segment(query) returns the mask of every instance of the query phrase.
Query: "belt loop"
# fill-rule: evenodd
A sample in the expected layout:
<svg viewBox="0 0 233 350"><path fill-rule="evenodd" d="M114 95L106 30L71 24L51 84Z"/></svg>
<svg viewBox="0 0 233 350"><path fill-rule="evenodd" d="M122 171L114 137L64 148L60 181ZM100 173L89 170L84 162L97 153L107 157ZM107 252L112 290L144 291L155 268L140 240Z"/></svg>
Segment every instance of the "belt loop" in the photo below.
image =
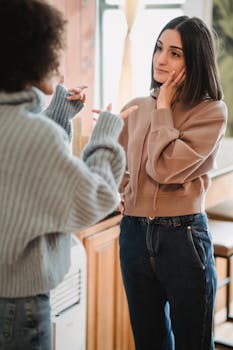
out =
<svg viewBox="0 0 233 350"><path fill-rule="evenodd" d="M182 221L181 217L174 217L172 218L173 224L176 228L177 227L182 226Z"/></svg>

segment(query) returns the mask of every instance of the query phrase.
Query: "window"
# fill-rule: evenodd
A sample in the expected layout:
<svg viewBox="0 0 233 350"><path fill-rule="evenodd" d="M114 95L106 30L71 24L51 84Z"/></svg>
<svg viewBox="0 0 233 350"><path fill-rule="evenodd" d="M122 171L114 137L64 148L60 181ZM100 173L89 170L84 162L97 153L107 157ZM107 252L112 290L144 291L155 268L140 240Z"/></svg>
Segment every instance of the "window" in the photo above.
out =
<svg viewBox="0 0 233 350"><path fill-rule="evenodd" d="M156 0L156 5L154 0L144 0L140 5L130 36L131 40L132 88L132 97L147 95L149 94L152 55L156 39L163 26L171 19L178 16L183 15L182 5L186 1L178 0ZM124 42L127 31L127 25L123 8L124 0L99 0L99 69L100 67L98 88L99 95L100 107L104 108L109 102L113 102L113 107L116 106L124 47Z"/></svg>

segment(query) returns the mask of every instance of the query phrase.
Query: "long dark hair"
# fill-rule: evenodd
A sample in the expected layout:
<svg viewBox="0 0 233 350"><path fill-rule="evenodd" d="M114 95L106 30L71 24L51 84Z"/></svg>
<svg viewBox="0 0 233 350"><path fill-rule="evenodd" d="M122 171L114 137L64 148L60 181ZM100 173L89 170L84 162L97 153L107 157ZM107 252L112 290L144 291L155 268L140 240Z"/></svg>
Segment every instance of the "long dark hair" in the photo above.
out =
<svg viewBox="0 0 233 350"><path fill-rule="evenodd" d="M173 29L179 32L182 44L186 69L186 77L184 83L180 89L179 96L183 103L191 105L196 105L206 98L209 98L214 100L218 100L222 99L222 89L219 80L213 35L204 22L200 19L195 17L191 18L184 16L180 16L167 23L160 33L158 39L164 31L168 29ZM160 84L153 79L153 58L152 60L151 85L151 89L157 88ZM153 54L153 57L157 49L157 43L156 43Z"/></svg>

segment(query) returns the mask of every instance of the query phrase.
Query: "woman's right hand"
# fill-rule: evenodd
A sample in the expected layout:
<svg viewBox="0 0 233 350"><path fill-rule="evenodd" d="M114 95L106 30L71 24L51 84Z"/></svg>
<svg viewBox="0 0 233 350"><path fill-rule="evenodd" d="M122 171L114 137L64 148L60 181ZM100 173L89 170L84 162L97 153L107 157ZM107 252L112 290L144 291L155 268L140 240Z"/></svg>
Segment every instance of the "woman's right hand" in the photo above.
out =
<svg viewBox="0 0 233 350"><path fill-rule="evenodd" d="M139 108L138 107L137 105L133 105L121 112L120 112L119 116L123 119L126 119L130 114L131 113ZM95 113L99 114L103 111L102 110L96 109L92 109L92 112ZM110 112L112 111L112 105L111 103L107 106L106 110Z"/></svg>
<svg viewBox="0 0 233 350"><path fill-rule="evenodd" d="M166 81L160 88L159 97L158 95L157 102L157 109L164 108L171 108L171 106L174 101L178 88L181 86L185 79L185 69L183 68L176 77L176 71L172 71L169 75L168 79Z"/></svg>
<svg viewBox="0 0 233 350"><path fill-rule="evenodd" d="M83 103L85 103L86 99L86 96L84 92L83 94L83 90L87 88L87 86L85 85L81 86L75 88L72 88L68 89L69 95L66 99L70 101L75 101L79 100Z"/></svg>

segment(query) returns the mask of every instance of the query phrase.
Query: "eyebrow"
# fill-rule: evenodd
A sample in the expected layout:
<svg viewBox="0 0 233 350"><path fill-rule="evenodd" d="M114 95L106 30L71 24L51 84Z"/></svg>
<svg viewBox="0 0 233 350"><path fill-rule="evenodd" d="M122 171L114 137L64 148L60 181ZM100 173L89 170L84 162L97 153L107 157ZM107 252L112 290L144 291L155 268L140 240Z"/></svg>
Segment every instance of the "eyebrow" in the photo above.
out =
<svg viewBox="0 0 233 350"><path fill-rule="evenodd" d="M183 49L182 48L177 46L171 45L170 48L177 49L183 51ZM162 41L158 40L157 39L157 43L161 44L162 45L163 45Z"/></svg>

